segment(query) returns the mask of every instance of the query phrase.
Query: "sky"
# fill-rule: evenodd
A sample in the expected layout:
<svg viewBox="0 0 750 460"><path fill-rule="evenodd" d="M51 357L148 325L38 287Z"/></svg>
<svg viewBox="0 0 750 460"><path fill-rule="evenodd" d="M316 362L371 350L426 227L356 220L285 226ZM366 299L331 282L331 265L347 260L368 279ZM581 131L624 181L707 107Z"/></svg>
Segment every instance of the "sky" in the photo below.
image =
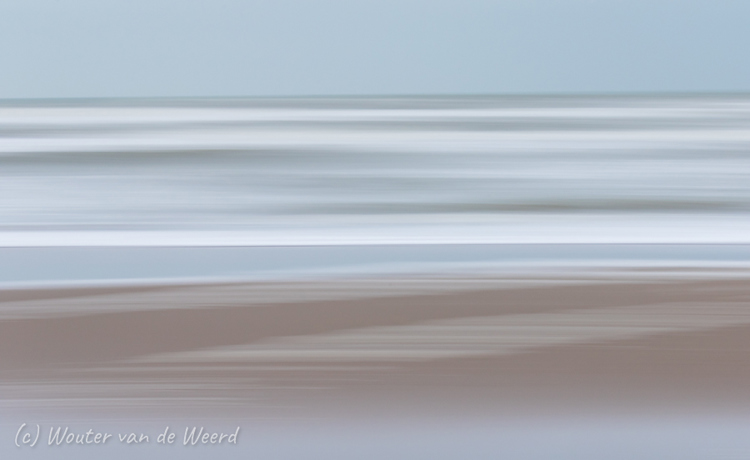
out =
<svg viewBox="0 0 750 460"><path fill-rule="evenodd" d="M750 1L741 0L0 0L0 98L307 96L346 95L703 92L750 92L750 25Z"/></svg>

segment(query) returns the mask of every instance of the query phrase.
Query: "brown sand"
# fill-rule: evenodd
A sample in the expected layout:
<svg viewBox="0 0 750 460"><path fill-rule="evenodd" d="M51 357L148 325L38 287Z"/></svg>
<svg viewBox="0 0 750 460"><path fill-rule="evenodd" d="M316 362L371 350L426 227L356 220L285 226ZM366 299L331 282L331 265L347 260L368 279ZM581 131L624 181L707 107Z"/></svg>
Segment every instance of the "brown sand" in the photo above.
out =
<svg viewBox="0 0 750 460"><path fill-rule="evenodd" d="M233 413L245 416L288 417L333 413L438 415L443 414L487 415L553 413L572 414L644 412L676 413L691 412L750 412L750 282L744 279L697 279L665 282L620 282L455 292L390 297L241 306L125 311L0 320L0 383L3 389L1 404L21 410L43 407L73 412L83 408L145 412L152 410L219 415ZM79 297L133 293L133 289L99 289L2 295L0 303L32 298L49 302ZM189 287L147 288L141 292L178 292ZM473 331L485 331L488 337L477 342Z"/></svg>

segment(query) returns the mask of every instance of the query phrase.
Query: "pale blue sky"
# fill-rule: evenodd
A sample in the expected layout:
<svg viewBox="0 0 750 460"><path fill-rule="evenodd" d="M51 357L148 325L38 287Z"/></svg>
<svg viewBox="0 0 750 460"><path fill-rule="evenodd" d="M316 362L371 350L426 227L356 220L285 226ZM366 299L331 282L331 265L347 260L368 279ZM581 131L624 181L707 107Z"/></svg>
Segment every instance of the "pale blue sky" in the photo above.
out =
<svg viewBox="0 0 750 460"><path fill-rule="evenodd" d="M249 0L0 0L0 98L70 97L235 96L520 93L750 91L750 0Z"/></svg>

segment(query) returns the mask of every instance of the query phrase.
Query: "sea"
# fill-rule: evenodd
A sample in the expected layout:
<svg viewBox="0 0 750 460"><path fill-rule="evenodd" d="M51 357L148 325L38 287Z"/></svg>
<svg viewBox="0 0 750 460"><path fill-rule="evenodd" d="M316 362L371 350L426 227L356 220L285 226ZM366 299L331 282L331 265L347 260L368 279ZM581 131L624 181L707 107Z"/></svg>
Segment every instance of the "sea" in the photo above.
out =
<svg viewBox="0 0 750 460"><path fill-rule="evenodd" d="M0 285L47 283L107 283L152 280L236 279L364 273L497 269L508 264L593 264L742 265L750 261L750 95L714 95L477 96L395 97L53 100L0 100Z"/></svg>

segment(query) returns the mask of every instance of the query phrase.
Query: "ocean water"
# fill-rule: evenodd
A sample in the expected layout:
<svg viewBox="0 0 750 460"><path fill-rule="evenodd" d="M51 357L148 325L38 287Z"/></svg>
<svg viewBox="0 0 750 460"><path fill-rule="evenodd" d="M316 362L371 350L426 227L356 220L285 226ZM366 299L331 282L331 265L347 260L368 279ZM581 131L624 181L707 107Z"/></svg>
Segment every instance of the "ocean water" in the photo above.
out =
<svg viewBox="0 0 750 460"><path fill-rule="evenodd" d="M750 243L750 96L537 97L476 97L267 99L56 101L4 101L0 107L0 247L27 246L227 246L511 243L705 243Z"/></svg>

